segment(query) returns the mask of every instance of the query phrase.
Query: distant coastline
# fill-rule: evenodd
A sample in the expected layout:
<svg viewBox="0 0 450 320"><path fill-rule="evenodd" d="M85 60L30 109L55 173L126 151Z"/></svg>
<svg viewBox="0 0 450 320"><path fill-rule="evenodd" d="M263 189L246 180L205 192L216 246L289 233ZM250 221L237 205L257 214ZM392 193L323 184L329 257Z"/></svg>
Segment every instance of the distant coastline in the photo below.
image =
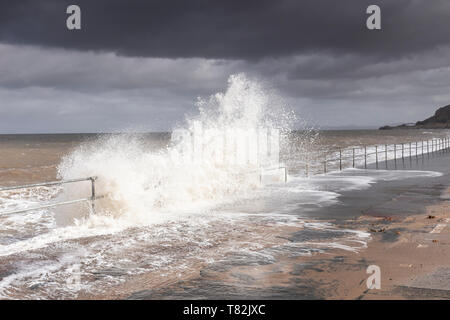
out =
<svg viewBox="0 0 450 320"><path fill-rule="evenodd" d="M401 129L450 129L450 105L442 107L437 110L434 115L422 121L419 121L415 123L407 123L395 126L391 126L387 125L379 128L380 130Z"/></svg>

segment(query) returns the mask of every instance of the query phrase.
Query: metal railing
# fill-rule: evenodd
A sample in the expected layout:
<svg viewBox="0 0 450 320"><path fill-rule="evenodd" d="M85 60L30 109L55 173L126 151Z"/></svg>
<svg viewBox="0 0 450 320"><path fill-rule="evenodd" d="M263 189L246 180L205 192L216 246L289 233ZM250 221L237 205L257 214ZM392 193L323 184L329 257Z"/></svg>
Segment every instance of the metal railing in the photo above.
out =
<svg viewBox="0 0 450 320"><path fill-rule="evenodd" d="M355 169L358 159L364 160L364 168L367 169L368 165L368 157L375 154L375 168L379 170L379 153L384 154L384 158L385 168L388 169L388 161L394 160L394 168L397 169L397 159L397 155L401 150L401 157L403 166L406 158L410 158L411 163L414 156L417 160L419 156L423 157L426 155L429 157L438 152L448 152L450 148L450 137L442 139L434 139L425 141L387 145L380 149L378 145L374 146L375 151L367 153L367 146L360 148L365 153L357 155L355 151L359 148L352 148L352 153L350 157L343 156L343 150L339 148L339 157L330 159L324 159L323 164L323 171L314 173L328 173L328 169L329 163L336 162L340 171L345 167L345 160L351 161L352 167ZM39 187L46 186L52 186L87 181L91 181L91 196L86 198L50 203L30 208L0 212L0 215L5 215L14 214L66 205L84 202L91 202L92 212L95 212L95 201L105 197L105 195L96 196L95 182L98 178L94 176L85 178L64 180L40 183L17 186L5 187L0 187L0 192ZM284 179L287 183L287 169L284 165L279 167L266 169L267 170L275 170L284 169ZM305 163L305 172L307 176L312 172L310 163ZM388 153L394 151L394 156L389 160ZM407 145L408 155L405 157L405 144ZM260 182L263 176L260 171ZM415 154L411 153L415 148ZM400 144L402 148L397 148ZM421 150L420 155L417 151Z"/></svg>
<svg viewBox="0 0 450 320"><path fill-rule="evenodd" d="M91 195L90 197L72 200L49 203L34 207L16 210L0 212L0 216L14 214L43 209L55 207L57 206L73 204L83 202L90 202L93 212L95 212L95 200L100 199L105 197L103 196L96 196L95 183L98 177L92 177L77 179L73 179L56 181L40 183L24 185L7 187L0 187L0 191L9 191L23 189L40 187L47 186L53 186L65 184L72 183L87 181L91 181Z"/></svg>
<svg viewBox="0 0 450 320"><path fill-rule="evenodd" d="M335 152L336 156L332 158L328 158L324 157L322 161L323 168L320 170L321 163L316 161L315 166L320 169L313 172L312 167L315 165L308 162L305 163L305 175L325 173L330 172L330 166L334 165L333 171L339 170L340 171L346 168L360 166L367 170L369 163L373 164L375 169L380 169L383 165L384 169L388 169L388 161L393 161L393 168L398 169L398 161L402 161L403 167L407 158L412 163L413 157L417 160L421 157L429 157L439 153L445 153L449 151L450 147L450 137L441 139L434 139L416 142L401 143L380 145L365 146L357 148L352 148L340 149ZM371 146L374 150L372 153L367 151Z"/></svg>

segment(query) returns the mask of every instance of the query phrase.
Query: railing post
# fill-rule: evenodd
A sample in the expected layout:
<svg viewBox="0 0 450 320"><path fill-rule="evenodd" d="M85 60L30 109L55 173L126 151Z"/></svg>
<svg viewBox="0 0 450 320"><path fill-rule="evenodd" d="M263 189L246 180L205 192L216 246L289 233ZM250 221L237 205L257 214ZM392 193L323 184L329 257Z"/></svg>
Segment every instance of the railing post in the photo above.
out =
<svg viewBox="0 0 450 320"><path fill-rule="evenodd" d="M410 166L412 165L412 144L410 141L409 146L409 152Z"/></svg>
<svg viewBox="0 0 450 320"><path fill-rule="evenodd" d="M91 204L92 212L95 213L95 201L96 197L95 182L96 178L94 177L92 177L90 178L91 182Z"/></svg>
<svg viewBox="0 0 450 320"><path fill-rule="evenodd" d="M415 145L415 151L416 163L418 160L418 143L416 140Z"/></svg>
<svg viewBox="0 0 450 320"><path fill-rule="evenodd" d="M364 151L365 165L365 169L367 169L367 149L365 145L364 147Z"/></svg>
<svg viewBox="0 0 450 320"><path fill-rule="evenodd" d="M339 168L341 172L342 170L342 151L343 150L339 149Z"/></svg>
<svg viewBox="0 0 450 320"><path fill-rule="evenodd" d="M355 148L353 148L352 151L352 167L355 168Z"/></svg>
<svg viewBox="0 0 450 320"><path fill-rule="evenodd" d="M404 143L402 143L402 164L404 167Z"/></svg>
<svg viewBox="0 0 450 320"><path fill-rule="evenodd" d="M388 147L386 143L385 148L385 164L387 170L388 168L388 149L387 149Z"/></svg>
<svg viewBox="0 0 450 320"><path fill-rule="evenodd" d="M376 160L376 168L378 171L378 146L375 146L375 150Z"/></svg>
<svg viewBox="0 0 450 320"><path fill-rule="evenodd" d="M326 157L325 155L324 166L324 172L326 175L327 171L327 162Z"/></svg>
<svg viewBox="0 0 450 320"><path fill-rule="evenodd" d="M394 144L394 161L395 171L397 168L397 162L396 151L397 147L396 149L397 144Z"/></svg>

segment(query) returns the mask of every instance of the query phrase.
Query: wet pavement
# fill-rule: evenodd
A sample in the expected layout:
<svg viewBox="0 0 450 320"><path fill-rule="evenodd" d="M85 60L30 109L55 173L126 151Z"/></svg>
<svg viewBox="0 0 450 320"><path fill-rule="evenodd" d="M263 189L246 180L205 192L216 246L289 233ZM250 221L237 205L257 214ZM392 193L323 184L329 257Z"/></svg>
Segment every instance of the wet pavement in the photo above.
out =
<svg viewBox="0 0 450 320"><path fill-rule="evenodd" d="M247 257L229 256L200 270L199 275L191 279L181 281L163 288L143 290L132 293L128 299L325 299L336 295L337 281L319 275L325 271L329 273L347 271L365 273L365 269L370 262L364 259L348 261L346 257L328 253L327 255L318 255L319 260L299 262L298 257L294 259L287 257L273 261ZM450 153L445 153L411 162L411 166L401 169L408 170L424 170L441 172L443 176L428 178L411 178L389 181L380 181L363 190L352 190L343 192L337 204L322 208L317 208L307 214L314 218L333 220L337 226L348 228L369 227L356 219L362 215L388 218L379 222L374 232L383 231L381 241L388 243L397 241L404 228L395 228L384 230L383 225L387 225L391 220L425 212L425 207L442 201L441 193L449 186L450 176ZM393 293L406 298L429 298L446 299L450 298L450 269L442 268L417 279L407 286L397 286ZM292 242L312 241L344 236L344 233L329 231L315 231L301 230L286 237ZM320 274L313 278L308 277L311 271ZM377 174L370 170L366 174Z"/></svg>

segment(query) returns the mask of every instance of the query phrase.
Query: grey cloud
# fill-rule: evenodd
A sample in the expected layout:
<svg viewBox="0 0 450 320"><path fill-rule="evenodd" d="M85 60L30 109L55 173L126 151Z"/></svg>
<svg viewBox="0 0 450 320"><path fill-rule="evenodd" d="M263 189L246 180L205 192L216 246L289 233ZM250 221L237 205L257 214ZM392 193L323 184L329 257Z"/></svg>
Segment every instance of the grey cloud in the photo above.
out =
<svg viewBox="0 0 450 320"><path fill-rule="evenodd" d="M143 89L148 88L175 91L196 91L200 94L206 93L224 83L232 69L239 70L239 62L228 62L195 58L189 59L148 58L134 57L119 57L113 53L100 53L59 50L48 50L32 46L21 46L0 44L0 86L8 88L20 88L32 86L49 87L56 87L69 90L92 92L108 90Z"/></svg>
<svg viewBox="0 0 450 320"><path fill-rule="evenodd" d="M228 76L233 73L242 72L261 79L277 90L290 106L309 122L321 126L350 125L356 122L362 125L373 126L395 122L416 121L431 115L436 107L450 100L450 68L443 58L450 48L431 52L385 64L365 64L365 59L358 62L359 67L350 68L351 59L341 59L332 55L303 55L265 59L255 62L239 60L177 59L167 59L118 56L112 53L99 53L46 49L32 46L0 45L0 131L54 132L107 131L134 128L145 130L168 130L183 119L185 114L196 112L194 103L197 96L209 95L225 89ZM350 69L345 75L323 76L323 70ZM327 67L311 66L311 61L324 61Z"/></svg>
<svg viewBox="0 0 450 320"><path fill-rule="evenodd" d="M89 132L107 132L128 130L147 131L163 131L169 129L175 123L183 120L182 115L193 106L182 96L171 96L157 95L151 91L141 91L127 92L126 96L121 92L104 92L96 95L46 88L24 88L22 89L0 89L0 133L66 133Z"/></svg>

